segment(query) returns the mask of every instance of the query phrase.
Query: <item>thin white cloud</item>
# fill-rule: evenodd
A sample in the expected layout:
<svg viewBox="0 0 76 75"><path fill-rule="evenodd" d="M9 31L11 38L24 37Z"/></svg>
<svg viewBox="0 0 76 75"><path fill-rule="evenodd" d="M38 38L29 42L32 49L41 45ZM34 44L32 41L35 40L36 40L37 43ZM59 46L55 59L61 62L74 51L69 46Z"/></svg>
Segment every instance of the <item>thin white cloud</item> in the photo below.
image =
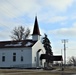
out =
<svg viewBox="0 0 76 75"><path fill-rule="evenodd" d="M36 14L36 12L39 16L39 20L40 18L43 22L56 23L54 22L59 22L67 20L67 17L65 16L57 16L56 12L54 11L53 10L53 9L59 12L62 11L66 10L68 7L72 5L74 0L38 0L40 1L36 0L0 0L0 26L4 26L8 28L5 29L9 29L7 30L11 29L11 25L12 27L12 28L19 25L25 25L20 21L22 20L18 17L26 15L25 16L27 15L28 16L33 16L33 18ZM54 33L59 33L60 33L64 31L64 29L61 29L60 32L58 31L60 30L55 30ZM16 19L17 20L18 18L18 21L15 21L11 19ZM65 31L65 32L69 32L67 28ZM73 32L75 30L69 29ZM29 25L29 24L30 23L26 24ZM5 30L4 31L5 33Z"/></svg>
<svg viewBox="0 0 76 75"><path fill-rule="evenodd" d="M64 22L64 21L59 24L62 26L66 26L67 24L67 22Z"/></svg>
<svg viewBox="0 0 76 75"><path fill-rule="evenodd" d="M45 5L49 6L55 9L56 10L60 11L64 11L70 6L73 4L74 0L45 0Z"/></svg>
<svg viewBox="0 0 76 75"><path fill-rule="evenodd" d="M0 1L0 13L6 16L7 17L16 17L21 15L28 14L28 15L33 13L36 14L34 13L39 12L40 8L40 6L37 2L36 0L2 0L4 1Z"/></svg>
<svg viewBox="0 0 76 75"><path fill-rule="evenodd" d="M51 9L55 9L55 10L60 12L62 10L63 11L67 9L67 8L73 4L74 0L44 0L40 1L40 0L39 1L35 0L2 0L4 1L0 1L0 14L1 14L7 17L12 17L10 18L20 16L23 14L24 16L24 14L31 15L35 15L37 12L38 14L42 13L42 10L43 12L45 7L45 10L49 8L48 13L53 11L51 11Z"/></svg>
<svg viewBox="0 0 76 75"><path fill-rule="evenodd" d="M6 29L8 30L0 30L0 40L10 40L10 31L11 33L10 29Z"/></svg>
<svg viewBox="0 0 76 75"><path fill-rule="evenodd" d="M48 32L51 34L55 35L59 37L61 36L62 38L63 36L70 37L76 37L76 27L74 26L75 27L67 28L62 28L50 31Z"/></svg>
<svg viewBox="0 0 76 75"><path fill-rule="evenodd" d="M49 19L49 22L53 23L58 22L64 21L68 19L68 17L64 16L53 16L53 17Z"/></svg>
<svg viewBox="0 0 76 75"><path fill-rule="evenodd" d="M76 28L76 22L73 23L73 28Z"/></svg>

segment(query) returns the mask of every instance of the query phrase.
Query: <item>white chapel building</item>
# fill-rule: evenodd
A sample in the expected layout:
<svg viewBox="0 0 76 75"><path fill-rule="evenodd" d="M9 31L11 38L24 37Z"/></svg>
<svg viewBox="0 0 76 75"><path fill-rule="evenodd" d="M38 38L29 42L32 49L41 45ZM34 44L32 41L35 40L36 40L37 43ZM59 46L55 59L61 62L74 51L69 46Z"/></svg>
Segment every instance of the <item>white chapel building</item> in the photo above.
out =
<svg viewBox="0 0 76 75"><path fill-rule="evenodd" d="M45 54L45 50L42 43L41 44L40 36L40 32L38 24L37 17L35 17L35 20L34 27L32 35L32 39L29 39L17 41L0 41L0 68L14 68L12 67L17 68L31 68L44 67L44 64L45 60L42 60L41 62L40 57L41 54Z"/></svg>

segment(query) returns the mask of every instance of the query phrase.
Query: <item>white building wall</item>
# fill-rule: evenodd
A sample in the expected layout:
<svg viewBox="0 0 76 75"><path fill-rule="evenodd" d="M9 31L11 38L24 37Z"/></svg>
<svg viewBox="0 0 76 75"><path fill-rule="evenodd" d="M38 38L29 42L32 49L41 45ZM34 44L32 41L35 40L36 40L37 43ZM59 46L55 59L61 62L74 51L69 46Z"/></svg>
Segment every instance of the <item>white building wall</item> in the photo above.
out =
<svg viewBox="0 0 76 75"><path fill-rule="evenodd" d="M31 48L3 48L1 49L0 50L0 67L31 67L32 63L32 52ZM14 63L13 58L13 53L16 53L16 61ZM2 62L2 56L5 56L5 62ZM21 61L21 56L23 56L23 61Z"/></svg>
<svg viewBox="0 0 76 75"><path fill-rule="evenodd" d="M33 35L32 38L34 41L40 40L40 35Z"/></svg>
<svg viewBox="0 0 76 75"><path fill-rule="evenodd" d="M39 64L40 67L41 65L40 64L40 56L41 54L45 54L45 50L40 40L38 40L32 48L32 62L36 68L37 66L38 68L37 64ZM41 50L39 53L39 58L38 56L39 60L38 59L39 62L37 62L37 52L40 48ZM44 61L43 59L42 66L44 66L45 59Z"/></svg>

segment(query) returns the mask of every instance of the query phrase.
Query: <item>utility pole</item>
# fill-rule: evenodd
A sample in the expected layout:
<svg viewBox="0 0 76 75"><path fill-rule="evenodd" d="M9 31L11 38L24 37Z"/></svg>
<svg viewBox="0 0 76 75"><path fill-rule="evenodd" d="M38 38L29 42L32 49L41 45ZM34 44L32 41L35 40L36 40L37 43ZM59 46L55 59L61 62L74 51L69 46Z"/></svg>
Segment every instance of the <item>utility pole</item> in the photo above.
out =
<svg viewBox="0 0 76 75"><path fill-rule="evenodd" d="M68 41L68 39L63 39L62 42L64 46L64 66L66 63L66 44Z"/></svg>

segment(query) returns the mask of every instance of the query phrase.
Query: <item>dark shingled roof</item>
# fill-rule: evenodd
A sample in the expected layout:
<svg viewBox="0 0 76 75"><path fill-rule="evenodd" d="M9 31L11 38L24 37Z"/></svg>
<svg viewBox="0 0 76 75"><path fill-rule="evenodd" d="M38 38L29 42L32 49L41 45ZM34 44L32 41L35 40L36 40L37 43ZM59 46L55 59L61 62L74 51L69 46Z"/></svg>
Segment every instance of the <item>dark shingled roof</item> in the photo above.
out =
<svg viewBox="0 0 76 75"><path fill-rule="evenodd" d="M32 36L33 35L40 35L40 31L38 25L37 17L36 15L35 20L33 32Z"/></svg>
<svg viewBox="0 0 76 75"><path fill-rule="evenodd" d="M52 56L44 54L41 54L40 59L42 60L43 59L47 59L51 61L62 61L63 59L61 55L56 56Z"/></svg>
<svg viewBox="0 0 76 75"><path fill-rule="evenodd" d="M22 40L18 41L0 41L0 48L16 48L27 47L31 47L38 41L28 40Z"/></svg>

